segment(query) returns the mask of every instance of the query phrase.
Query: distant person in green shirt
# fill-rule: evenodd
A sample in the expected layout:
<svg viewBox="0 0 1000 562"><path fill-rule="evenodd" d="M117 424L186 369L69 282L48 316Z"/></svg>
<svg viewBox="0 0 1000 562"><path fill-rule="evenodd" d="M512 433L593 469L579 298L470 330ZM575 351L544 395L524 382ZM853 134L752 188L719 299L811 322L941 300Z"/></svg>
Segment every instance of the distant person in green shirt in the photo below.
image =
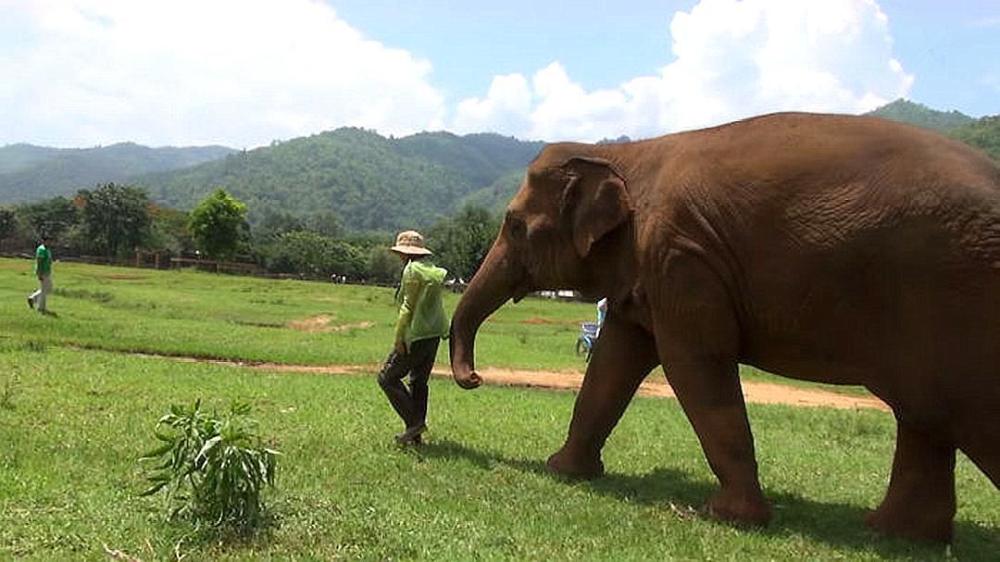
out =
<svg viewBox="0 0 1000 562"><path fill-rule="evenodd" d="M405 431L395 437L399 444L420 444L425 430L428 399L428 380L433 367L441 338L447 335L449 327L442 303L442 289L447 270L432 265L426 258L433 253L424 247L424 238L416 231L406 231L399 234L392 249L405 263L396 300L399 307L394 346L378 376L378 380L390 403L405 424ZM409 375L409 387L403 384L402 379Z"/></svg>
<svg viewBox="0 0 1000 562"><path fill-rule="evenodd" d="M44 314L48 312L47 307L47 295L52 292L52 283L51 279L52 269L52 258L50 250L47 247L49 240L48 236L44 235L41 238L41 242L37 248L35 254L34 272L39 281L39 289L32 293L27 299L28 306Z"/></svg>

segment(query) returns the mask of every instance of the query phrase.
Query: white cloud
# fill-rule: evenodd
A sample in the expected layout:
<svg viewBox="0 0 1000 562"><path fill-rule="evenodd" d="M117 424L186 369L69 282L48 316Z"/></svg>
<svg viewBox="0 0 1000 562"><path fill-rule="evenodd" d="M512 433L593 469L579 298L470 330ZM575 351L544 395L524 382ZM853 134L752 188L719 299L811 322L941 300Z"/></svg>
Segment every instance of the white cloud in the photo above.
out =
<svg viewBox="0 0 1000 562"><path fill-rule="evenodd" d="M0 143L26 141L59 146L82 146L128 140L157 145L220 143L250 147L348 124L396 134L443 127L444 98L429 82L431 63L373 41L340 19L331 7L318 0L147 0L34 0L27 2L0 0L0 10L11 28L30 38L28 46L0 41L0 108Z"/></svg>
<svg viewBox="0 0 1000 562"><path fill-rule="evenodd" d="M457 108L452 127L461 132L493 129L527 138L593 140L625 134L638 138L713 124L761 113L789 110L859 113L906 95L914 80L893 56L888 19L874 0L830 0L818 3L793 0L703 0L690 11L675 13L670 26L674 59L656 75L638 77L613 88L589 92L569 78L558 61L535 73L530 82L520 74L502 77L505 83L521 85L516 88L491 87L486 97L463 100Z"/></svg>

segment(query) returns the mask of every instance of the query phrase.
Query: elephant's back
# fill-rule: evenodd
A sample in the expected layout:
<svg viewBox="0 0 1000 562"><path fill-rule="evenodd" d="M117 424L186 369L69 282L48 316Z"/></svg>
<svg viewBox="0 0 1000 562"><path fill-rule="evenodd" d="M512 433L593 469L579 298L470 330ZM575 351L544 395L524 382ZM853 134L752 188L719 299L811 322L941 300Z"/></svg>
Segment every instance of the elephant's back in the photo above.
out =
<svg viewBox="0 0 1000 562"><path fill-rule="evenodd" d="M975 150L935 134L879 119L782 113L688 134L684 157L674 164L682 170L663 188L675 211L670 220L682 225L685 236L698 241L726 273L744 334L748 362L794 376L841 382L860 382L871 368L919 373L928 368L976 371L986 365L1000 374L1000 174L996 165ZM690 168L692 161L701 164L701 173Z"/></svg>
<svg viewBox="0 0 1000 562"><path fill-rule="evenodd" d="M682 168L685 162L710 163L721 180L731 177L753 178L761 183L785 181L785 188L808 187L812 181L825 182L836 178L908 176L912 187L921 188L921 177L938 175L965 184L986 184L994 191L1000 191L998 166L986 154L963 143L929 130L877 117L799 113L776 113L752 118L712 128L665 136L658 140L670 145L671 160Z"/></svg>

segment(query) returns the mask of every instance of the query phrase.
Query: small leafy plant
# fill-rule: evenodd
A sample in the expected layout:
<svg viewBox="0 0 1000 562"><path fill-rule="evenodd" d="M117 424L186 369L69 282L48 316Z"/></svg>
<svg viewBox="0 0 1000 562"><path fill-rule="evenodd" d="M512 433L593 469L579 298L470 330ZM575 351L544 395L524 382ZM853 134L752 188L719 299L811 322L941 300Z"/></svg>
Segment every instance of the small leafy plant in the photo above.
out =
<svg viewBox="0 0 1000 562"><path fill-rule="evenodd" d="M266 509L262 494L265 487L274 485L277 451L264 447L258 434L256 421L249 417L250 405L243 403L234 403L226 414L220 416L202 411L200 398L190 409L180 405L171 405L169 413L160 418L156 425L155 436L163 445L141 457L140 461L157 462L147 479L152 485L140 495L149 496L165 490L172 519L184 517L216 527L225 527L240 531L248 531L259 527L265 519Z"/></svg>

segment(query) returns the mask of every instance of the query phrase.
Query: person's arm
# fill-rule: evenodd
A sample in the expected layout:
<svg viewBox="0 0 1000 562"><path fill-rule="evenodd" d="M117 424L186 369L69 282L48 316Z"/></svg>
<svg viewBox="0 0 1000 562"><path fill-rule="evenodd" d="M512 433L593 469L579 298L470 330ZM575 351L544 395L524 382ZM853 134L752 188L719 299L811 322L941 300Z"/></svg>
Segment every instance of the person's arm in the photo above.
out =
<svg viewBox="0 0 1000 562"><path fill-rule="evenodd" d="M420 290L420 282L416 275L409 269L405 269L402 277L401 284L401 292L402 300L397 321L395 333L395 341L394 345L397 352L403 353L407 352L405 340L406 333L410 325Z"/></svg>

